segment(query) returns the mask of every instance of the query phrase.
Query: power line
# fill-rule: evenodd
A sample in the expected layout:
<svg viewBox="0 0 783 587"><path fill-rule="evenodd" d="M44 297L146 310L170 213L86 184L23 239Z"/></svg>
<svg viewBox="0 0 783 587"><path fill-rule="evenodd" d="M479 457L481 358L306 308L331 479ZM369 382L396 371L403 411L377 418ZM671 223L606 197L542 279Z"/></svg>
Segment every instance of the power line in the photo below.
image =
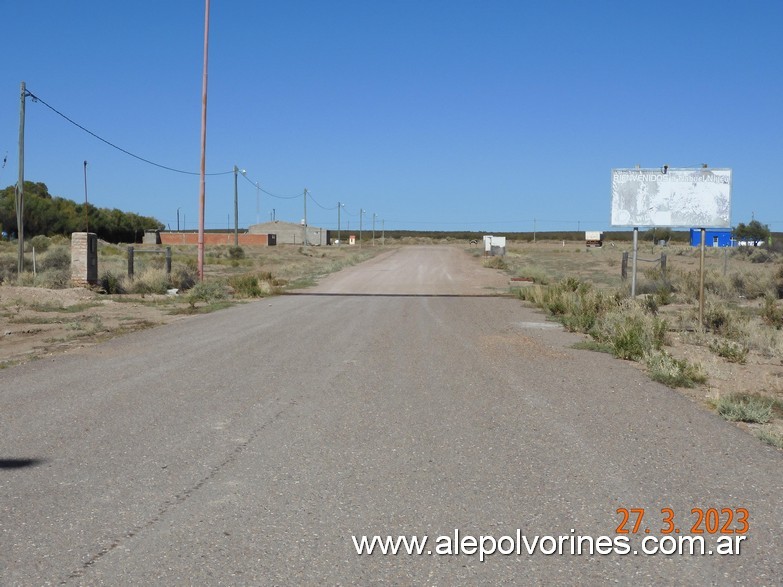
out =
<svg viewBox="0 0 783 587"><path fill-rule="evenodd" d="M283 196L272 193L260 187L259 183L252 180L243 172L242 177L252 185L257 188L262 192L272 197L279 199L293 199L301 197L301 193L289 196Z"/></svg>
<svg viewBox="0 0 783 587"><path fill-rule="evenodd" d="M25 96L31 97L34 102L39 102L78 128L104 143L117 150L136 159L159 168L178 173L190 175L200 175L200 172L194 172L178 169L157 163L128 151L105 139L76 122L31 92L26 91ZM232 174L233 170L229 171L213 173L207 173L206 175L214 176Z"/></svg>
<svg viewBox="0 0 783 587"><path fill-rule="evenodd" d="M312 196L311 192L308 191L307 194L314 203L319 207L324 210L328 211L332 211L337 209L336 205L332 207L326 207L322 205Z"/></svg>

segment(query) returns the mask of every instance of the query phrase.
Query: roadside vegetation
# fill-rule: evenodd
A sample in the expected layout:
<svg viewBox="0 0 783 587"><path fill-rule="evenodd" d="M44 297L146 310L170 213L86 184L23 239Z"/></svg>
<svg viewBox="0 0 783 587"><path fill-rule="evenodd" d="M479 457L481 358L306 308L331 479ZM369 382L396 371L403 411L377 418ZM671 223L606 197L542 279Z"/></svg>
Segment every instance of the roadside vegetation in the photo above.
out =
<svg viewBox="0 0 783 587"><path fill-rule="evenodd" d="M0 342L4 351L0 368L21 360L39 357L49 352L164 323L182 315L207 313L250 300L262 298L314 283L322 276L365 260L386 249L382 247L298 247L294 246L256 247L210 246L205 250L205 279L199 282L197 274L196 248L191 246L172 247L171 270L167 275L163 247L151 245L134 245L134 277L128 277L128 247L99 241L98 254L98 282L91 290L71 288L70 241L67 237L36 235L25 243L25 272L19 275L17 271L18 242L0 241L0 322L4 327L0 332Z"/></svg>
<svg viewBox="0 0 783 587"><path fill-rule="evenodd" d="M636 298L630 296L630 265L627 279L621 278L621 252L630 250L628 244L612 244L596 249L573 243L549 243L511 244L501 263L487 258L484 265L503 269L514 279L511 283L520 299L539 307L569 330L587 335L578 348L610 353L619 358L640 363L652 379L674 388L693 389L686 394L711 406L724 418L753 428L758 436L773 446L783 447L783 255L770 247L708 250L705 278L705 306L703 324L698 321L699 278L698 250L687 245L640 243ZM665 271L660 265L660 254L667 256Z"/></svg>

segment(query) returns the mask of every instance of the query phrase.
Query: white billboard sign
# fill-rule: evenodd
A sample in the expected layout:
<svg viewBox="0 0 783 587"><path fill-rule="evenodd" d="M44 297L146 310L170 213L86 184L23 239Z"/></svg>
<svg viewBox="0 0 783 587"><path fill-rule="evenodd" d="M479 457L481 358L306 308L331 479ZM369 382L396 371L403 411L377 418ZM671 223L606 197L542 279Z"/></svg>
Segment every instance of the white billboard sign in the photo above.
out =
<svg viewBox="0 0 783 587"><path fill-rule="evenodd" d="M646 227L730 227L731 169L685 168L641 169L612 169L612 193L611 226Z"/></svg>

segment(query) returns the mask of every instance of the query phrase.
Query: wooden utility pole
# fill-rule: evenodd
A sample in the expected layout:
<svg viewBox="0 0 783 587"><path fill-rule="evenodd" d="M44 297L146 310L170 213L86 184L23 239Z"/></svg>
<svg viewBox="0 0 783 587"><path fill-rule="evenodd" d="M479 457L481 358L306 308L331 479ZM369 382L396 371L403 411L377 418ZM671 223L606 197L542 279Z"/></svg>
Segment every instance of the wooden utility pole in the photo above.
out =
<svg viewBox="0 0 783 587"><path fill-rule="evenodd" d="M197 265L198 277L200 281L204 281L204 273L205 239L204 234L205 212L205 196L206 140L207 106L208 66L208 45L210 0L205 0L204 48L203 55L202 98L201 127L200 185L199 190L199 218L197 248Z"/></svg>
<svg viewBox="0 0 783 587"><path fill-rule="evenodd" d="M238 232L238 173L239 169L235 164L233 169L234 175L234 218L235 222L234 227L234 246L237 247L239 246Z"/></svg>
<svg viewBox="0 0 783 587"><path fill-rule="evenodd" d="M303 193L304 213L303 222L302 220L303 228L303 246L307 246L308 242L307 233L307 189L305 188Z"/></svg>
<svg viewBox="0 0 783 587"><path fill-rule="evenodd" d="M24 80L21 84L20 127L19 128L19 169L18 180L15 192L15 199L17 219L18 251L18 273L21 274L24 269L24 134L25 118L26 86Z"/></svg>

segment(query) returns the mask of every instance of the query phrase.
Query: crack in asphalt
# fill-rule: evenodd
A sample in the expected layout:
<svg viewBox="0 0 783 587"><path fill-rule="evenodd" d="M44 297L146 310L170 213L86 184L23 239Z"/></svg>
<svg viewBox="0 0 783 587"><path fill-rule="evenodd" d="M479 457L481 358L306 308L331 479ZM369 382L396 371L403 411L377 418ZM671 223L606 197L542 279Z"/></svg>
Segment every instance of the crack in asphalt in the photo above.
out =
<svg viewBox="0 0 783 587"><path fill-rule="evenodd" d="M82 578L87 570L94 566L100 559L114 550L128 540L160 523L171 509L186 502L191 496L229 465L236 461L241 454L269 425L275 423L291 406L296 405L296 400L291 400L287 407L280 410L260 426L254 429L245 441L236 445L224 460L210 469L209 473L193 485L165 502L155 515L146 521L133 527L90 556L82 564L80 568L74 570L58 583L64 585L74 579Z"/></svg>

